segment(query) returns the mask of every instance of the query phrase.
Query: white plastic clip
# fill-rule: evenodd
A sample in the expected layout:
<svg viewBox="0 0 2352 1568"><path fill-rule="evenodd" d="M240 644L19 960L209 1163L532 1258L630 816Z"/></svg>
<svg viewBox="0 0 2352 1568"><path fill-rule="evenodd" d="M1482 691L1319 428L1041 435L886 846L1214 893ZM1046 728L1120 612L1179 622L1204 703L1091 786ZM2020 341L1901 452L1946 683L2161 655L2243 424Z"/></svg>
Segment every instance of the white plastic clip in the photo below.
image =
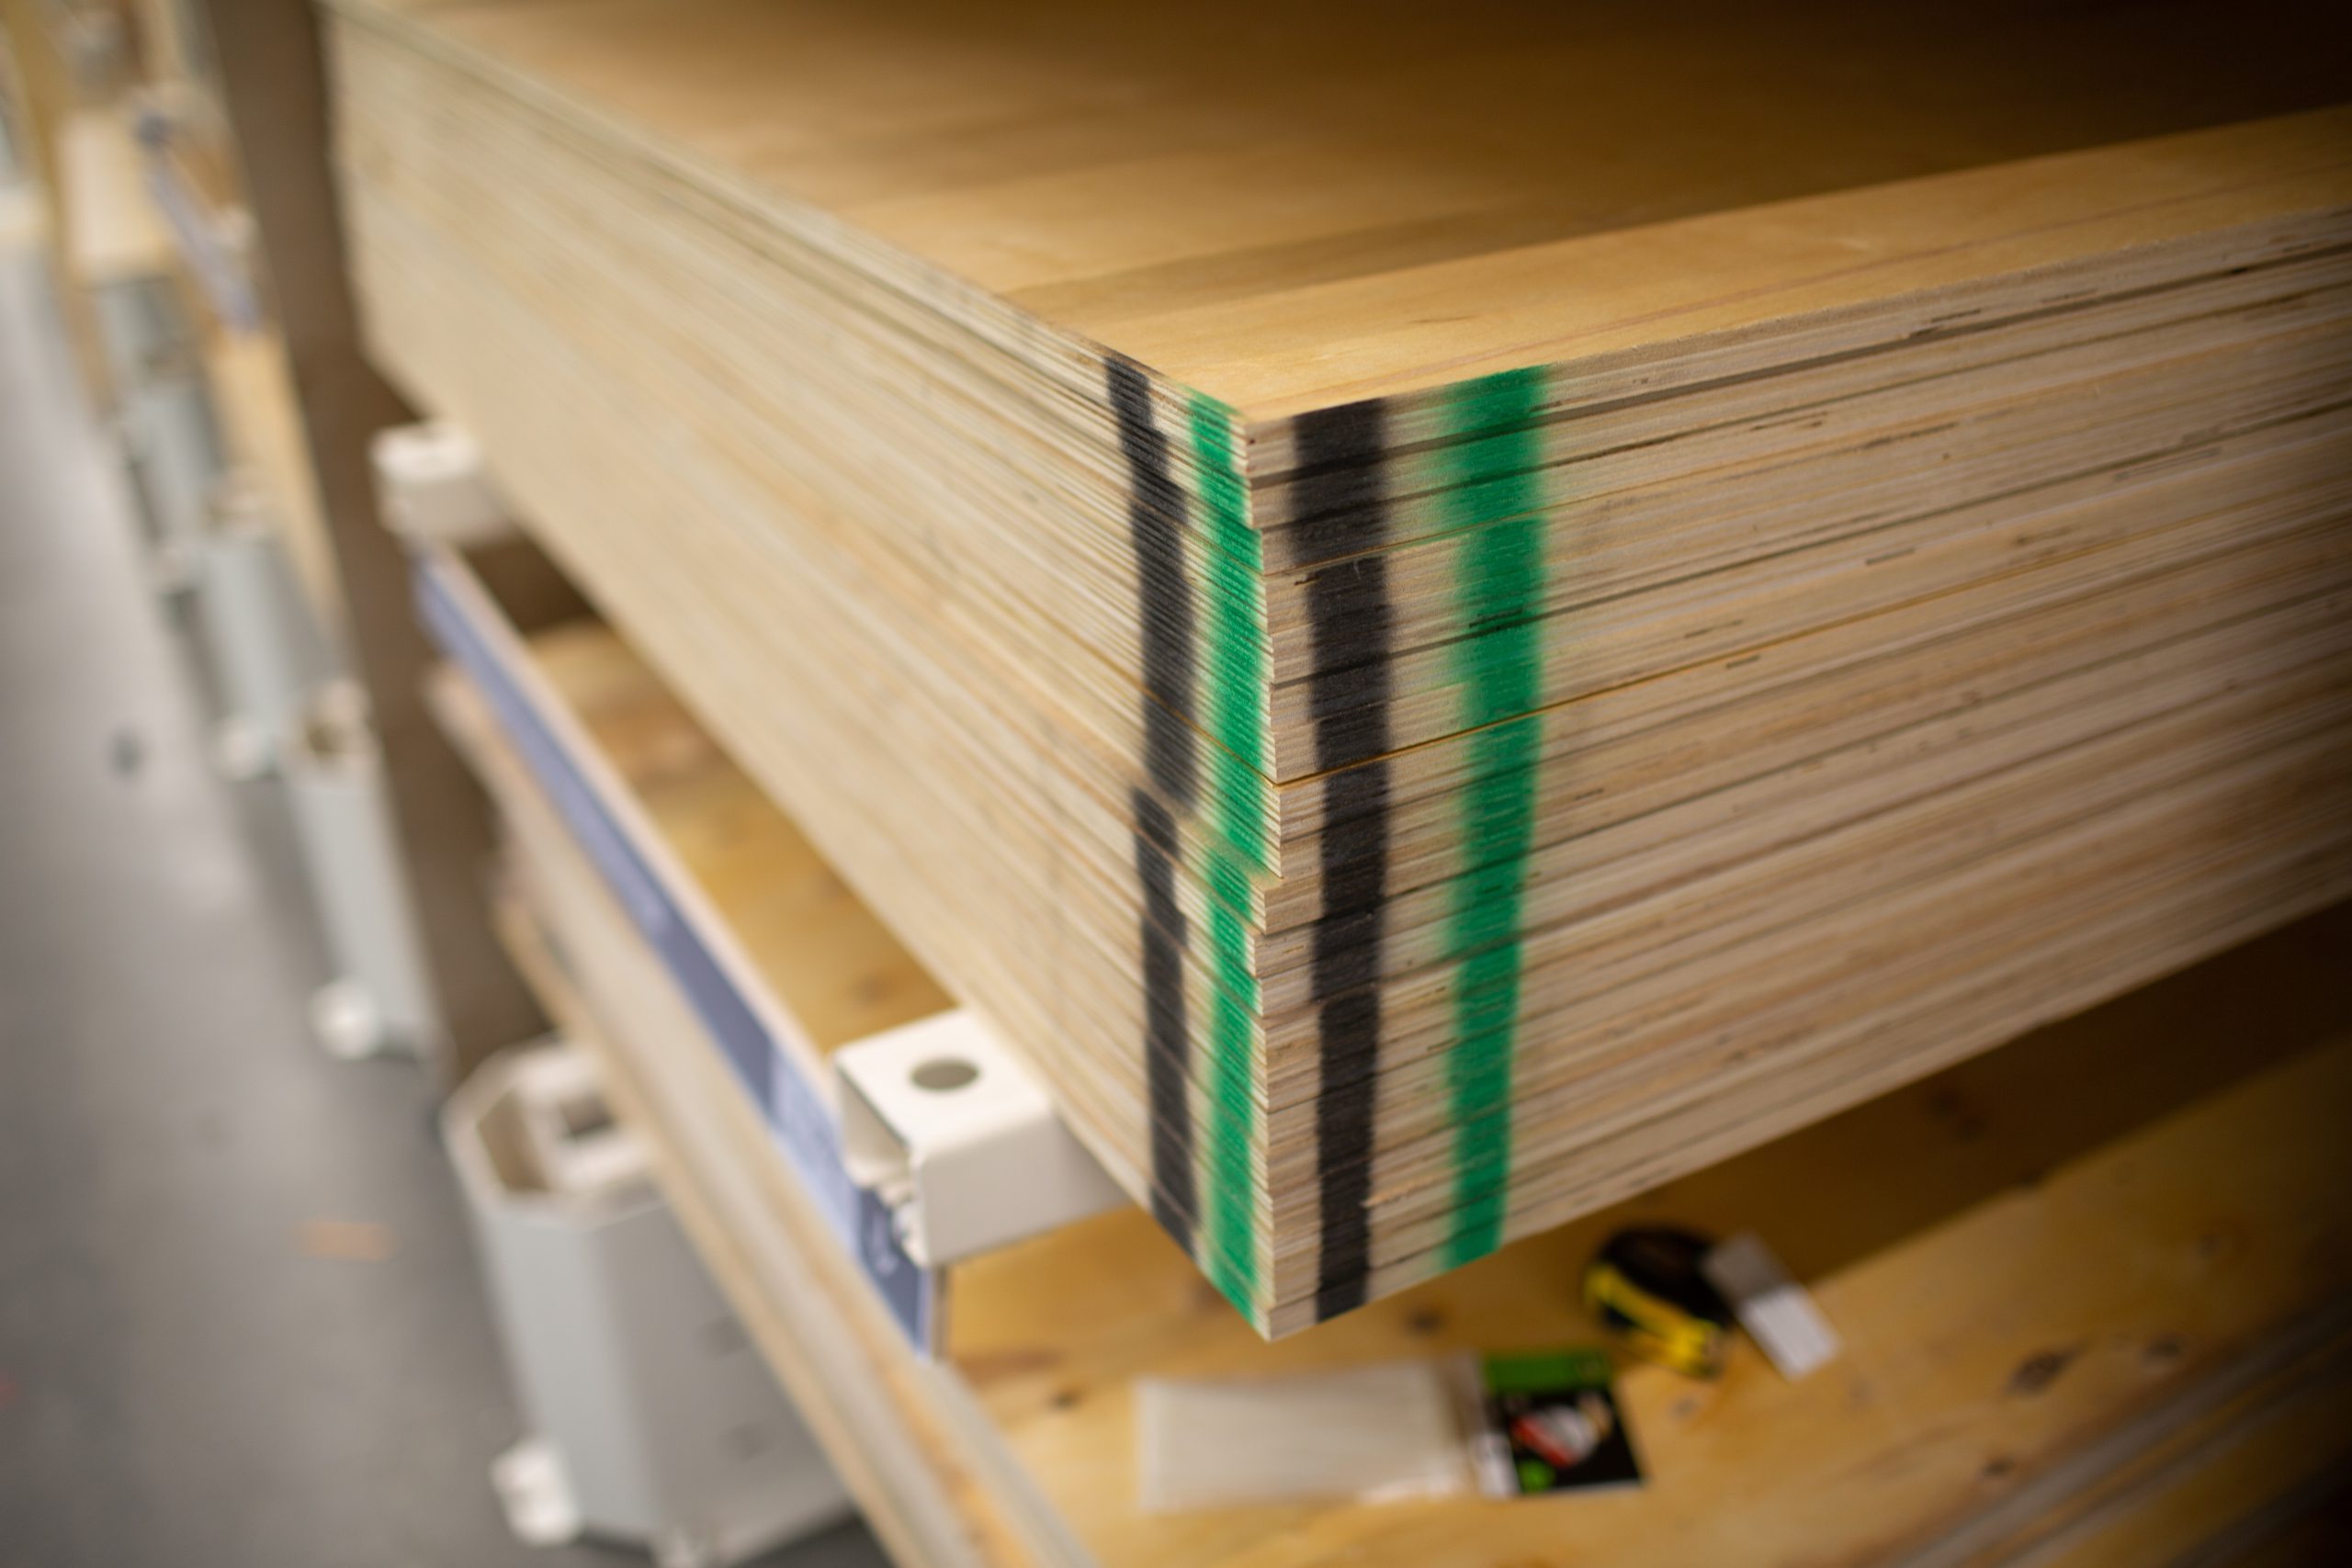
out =
<svg viewBox="0 0 2352 1568"><path fill-rule="evenodd" d="M516 525L489 481L480 448L469 433L453 423L433 422L382 430L374 436L369 449L388 527L413 542L435 542L460 548L493 543L514 536Z"/></svg>
<svg viewBox="0 0 2352 1568"><path fill-rule="evenodd" d="M876 1191L889 1206L905 1250L922 1267L939 1267L1119 1205L1126 1198L1057 1117L1050 1100L976 1015L959 1008L841 1048L832 1057L840 1080L844 1163L853 1182Z"/></svg>

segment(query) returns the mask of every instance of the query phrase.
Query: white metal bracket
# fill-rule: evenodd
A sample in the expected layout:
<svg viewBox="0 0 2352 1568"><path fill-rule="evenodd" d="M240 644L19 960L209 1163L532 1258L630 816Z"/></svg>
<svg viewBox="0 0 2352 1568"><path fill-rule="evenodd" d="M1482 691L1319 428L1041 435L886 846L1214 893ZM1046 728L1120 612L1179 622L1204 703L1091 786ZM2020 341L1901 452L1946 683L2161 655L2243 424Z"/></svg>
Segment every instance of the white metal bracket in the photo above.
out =
<svg viewBox="0 0 2352 1568"><path fill-rule="evenodd" d="M516 534L512 515L489 481L480 447L464 429L445 422L432 422L382 430L372 438L370 452L388 526L412 542L435 542L460 549L493 543Z"/></svg>
<svg viewBox="0 0 2352 1568"><path fill-rule="evenodd" d="M1029 1072L970 1010L958 1008L845 1046L831 1055L840 1084L844 1163L852 1180L878 1193L890 1207L903 1246L918 1264L935 1268L1125 1203L1126 1197L1068 1129Z"/></svg>

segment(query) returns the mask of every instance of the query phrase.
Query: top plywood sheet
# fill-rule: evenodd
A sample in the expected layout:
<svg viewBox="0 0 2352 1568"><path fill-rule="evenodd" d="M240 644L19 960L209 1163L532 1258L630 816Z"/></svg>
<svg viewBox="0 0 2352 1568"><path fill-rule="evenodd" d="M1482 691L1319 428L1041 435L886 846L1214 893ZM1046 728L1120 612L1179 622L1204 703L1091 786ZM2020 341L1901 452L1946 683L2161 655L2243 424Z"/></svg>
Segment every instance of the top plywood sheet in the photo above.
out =
<svg viewBox="0 0 2352 1568"><path fill-rule="evenodd" d="M2332 199L2316 176L2352 160L2352 116L2317 111L2342 98L2352 23L2341 7L1997 5L1935 11L1849 4L1796 6L1469 4L1434 17L1421 5L1277 8L1206 5L1182 15L1050 0L989 7L684 0L380 0L587 107L641 127L649 149L705 163L751 195L806 206L808 221L837 222L1261 418L1433 386L1501 368L1648 345L2100 251Z"/></svg>

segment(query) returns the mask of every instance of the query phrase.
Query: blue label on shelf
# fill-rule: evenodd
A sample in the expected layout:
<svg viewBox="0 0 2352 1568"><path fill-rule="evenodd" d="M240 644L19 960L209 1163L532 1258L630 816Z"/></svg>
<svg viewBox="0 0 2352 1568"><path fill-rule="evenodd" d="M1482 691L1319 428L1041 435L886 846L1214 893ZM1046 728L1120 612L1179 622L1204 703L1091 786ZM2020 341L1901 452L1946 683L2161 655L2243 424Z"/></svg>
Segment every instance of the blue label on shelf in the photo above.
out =
<svg viewBox="0 0 2352 1568"><path fill-rule="evenodd" d="M770 1032L531 701L524 694L498 651L467 615L440 566L421 558L415 568L415 596L424 626L483 694L551 805L694 1007L843 1246L851 1252L919 1352L928 1356L935 1279L906 1254L882 1201L850 1179L843 1167L838 1125L829 1107Z"/></svg>

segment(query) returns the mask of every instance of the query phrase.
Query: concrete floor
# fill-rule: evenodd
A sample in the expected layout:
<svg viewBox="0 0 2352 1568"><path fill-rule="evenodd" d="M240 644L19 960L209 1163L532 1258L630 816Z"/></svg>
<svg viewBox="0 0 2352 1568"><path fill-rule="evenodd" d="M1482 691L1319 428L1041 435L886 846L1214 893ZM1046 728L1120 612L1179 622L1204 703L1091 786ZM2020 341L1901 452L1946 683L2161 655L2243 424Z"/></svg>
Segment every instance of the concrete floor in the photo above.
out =
<svg viewBox="0 0 2352 1568"><path fill-rule="evenodd" d="M432 1129L433 1098L420 1071L404 1063L336 1064L309 1043L303 1002L325 972L277 806L266 785L226 786L204 764L205 723L185 639L141 585L122 483L79 392L36 252L0 240L0 1565L331 1568L334 1565L608 1564L643 1558L597 1548L525 1549L506 1533L486 1481L490 1459L518 1435L457 1192ZM850 1525L769 1561L808 1568L882 1562L864 1529Z"/></svg>

